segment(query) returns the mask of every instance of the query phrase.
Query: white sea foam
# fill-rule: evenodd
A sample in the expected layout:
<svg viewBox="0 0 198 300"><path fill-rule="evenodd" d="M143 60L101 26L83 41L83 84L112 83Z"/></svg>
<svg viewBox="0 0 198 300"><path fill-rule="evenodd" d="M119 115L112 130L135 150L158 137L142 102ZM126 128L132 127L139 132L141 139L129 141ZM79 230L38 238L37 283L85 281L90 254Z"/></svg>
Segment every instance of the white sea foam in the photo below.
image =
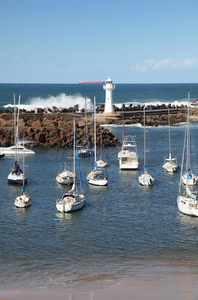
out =
<svg viewBox="0 0 198 300"><path fill-rule="evenodd" d="M54 107L61 108L65 108L74 107L75 105L79 105L79 110L85 108L85 98L83 97L79 94L71 95L67 95L63 93L57 96L49 96L48 98L36 97L32 98L25 104L21 104L20 107L22 109L29 110L27 111L33 110L37 108L43 108L47 107L50 108ZM91 102L91 99L87 98L86 100L87 104L87 111L93 111L93 106ZM12 104L8 104L3 107L8 108L14 107L14 105Z"/></svg>

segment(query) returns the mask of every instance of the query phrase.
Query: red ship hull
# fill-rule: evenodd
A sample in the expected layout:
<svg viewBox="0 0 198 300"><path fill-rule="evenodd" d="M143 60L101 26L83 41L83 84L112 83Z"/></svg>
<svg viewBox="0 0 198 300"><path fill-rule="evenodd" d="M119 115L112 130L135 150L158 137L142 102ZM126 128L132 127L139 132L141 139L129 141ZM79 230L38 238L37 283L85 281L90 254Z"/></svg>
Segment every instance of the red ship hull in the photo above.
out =
<svg viewBox="0 0 198 300"><path fill-rule="evenodd" d="M79 84L104 84L104 82L88 82L80 81Z"/></svg>

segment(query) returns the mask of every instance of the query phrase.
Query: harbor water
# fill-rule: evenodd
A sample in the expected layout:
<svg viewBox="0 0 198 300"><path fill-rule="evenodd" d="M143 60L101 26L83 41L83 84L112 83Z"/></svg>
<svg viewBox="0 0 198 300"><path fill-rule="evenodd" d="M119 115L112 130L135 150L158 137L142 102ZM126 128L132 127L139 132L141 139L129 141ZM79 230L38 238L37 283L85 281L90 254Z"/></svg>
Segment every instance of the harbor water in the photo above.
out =
<svg viewBox="0 0 198 300"><path fill-rule="evenodd" d="M160 276L167 272L173 275L184 272L197 275L198 259L197 251L198 241L198 219L179 213L177 205L177 197L180 179L180 170L176 173L170 174L163 171L164 157L169 155L168 132L168 127L150 127L146 128L147 167L149 172L155 179L153 187L144 187L139 185L138 177L143 171L143 129L139 124L125 127L126 135L135 135L140 165L137 171L120 171L117 157L119 148L104 148L104 154L108 164L107 170L109 178L108 186L100 187L88 185L85 179L87 173L91 167L91 158L80 158L81 173L86 199L86 206L81 210L73 213L65 214L59 213L56 208L56 200L70 188L58 184L55 178L65 161L72 170L72 149L53 148L49 149L35 149L36 155L25 158L25 167L28 178L26 189L32 199L31 206L25 209L19 209L14 206L14 199L21 193L21 186L8 185L7 178L13 164L13 158L7 157L0 160L1 168L0 180L1 192L0 239L0 276L1 288L7 289L19 287L63 287L72 282L86 281L103 279L112 280L116 278L146 276L152 276L151 270ZM185 125L181 124L171 128L171 137L172 155L177 157L181 167ZM196 165L198 140L197 128L198 124L194 123L192 127L191 142L191 165L194 173L198 174L198 170ZM122 126L105 126L122 141L123 137ZM7 94L6 104L1 98L2 107L11 102L14 89L13 85ZM39 93L32 95L29 89L30 97L40 97ZM62 93L61 89L54 97ZM183 99L188 96L184 92ZM178 96L177 100L183 100Z"/></svg>

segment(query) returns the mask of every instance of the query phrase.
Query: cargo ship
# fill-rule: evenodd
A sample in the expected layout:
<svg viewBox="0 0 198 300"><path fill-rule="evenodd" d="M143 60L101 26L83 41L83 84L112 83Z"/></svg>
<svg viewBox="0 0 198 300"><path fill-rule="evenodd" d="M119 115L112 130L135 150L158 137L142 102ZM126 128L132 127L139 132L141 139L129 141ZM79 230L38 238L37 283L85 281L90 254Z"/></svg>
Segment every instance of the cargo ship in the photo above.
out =
<svg viewBox="0 0 198 300"><path fill-rule="evenodd" d="M88 82L80 81L79 84L104 84L104 82Z"/></svg>

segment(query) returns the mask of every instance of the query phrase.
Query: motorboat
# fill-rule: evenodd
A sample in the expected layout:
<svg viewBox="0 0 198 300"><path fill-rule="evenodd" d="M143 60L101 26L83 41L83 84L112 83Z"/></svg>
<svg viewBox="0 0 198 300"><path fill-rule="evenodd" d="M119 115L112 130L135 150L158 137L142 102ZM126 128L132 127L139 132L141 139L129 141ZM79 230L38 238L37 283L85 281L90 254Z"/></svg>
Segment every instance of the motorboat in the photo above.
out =
<svg viewBox="0 0 198 300"><path fill-rule="evenodd" d="M32 144L32 141L26 140L24 141L18 140L15 145L8 147L1 147L0 149L1 153L3 153L7 156L14 156L16 153L17 151L18 155L23 155L23 151L24 153L24 155L33 155L36 153L33 150L26 147L24 146L27 144Z"/></svg>
<svg viewBox="0 0 198 300"><path fill-rule="evenodd" d="M136 141L134 136L126 136L124 139L121 150L120 150L118 154L119 164L120 170L134 170L138 169L139 163L138 158Z"/></svg>
<svg viewBox="0 0 198 300"><path fill-rule="evenodd" d="M118 153L118 157L120 170L134 170L138 169L139 164L138 159L137 147L135 139L135 136L130 136L132 135L125 136L125 131L124 112L124 100L122 104L123 118L123 141L121 149Z"/></svg>

